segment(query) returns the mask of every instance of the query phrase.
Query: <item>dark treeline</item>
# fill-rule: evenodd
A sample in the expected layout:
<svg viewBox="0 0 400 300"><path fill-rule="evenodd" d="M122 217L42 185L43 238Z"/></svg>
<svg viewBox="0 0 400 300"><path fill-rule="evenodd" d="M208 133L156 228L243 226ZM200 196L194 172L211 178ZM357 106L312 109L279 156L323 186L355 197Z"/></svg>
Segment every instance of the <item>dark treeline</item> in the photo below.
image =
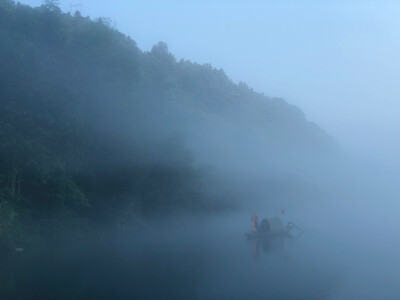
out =
<svg viewBox="0 0 400 300"><path fill-rule="evenodd" d="M299 110L280 99L269 98L255 92L244 83L234 84L223 72L208 65L199 65L185 60L177 61L162 41L148 52L140 51L134 40L112 28L106 19L92 20L77 13L73 15L62 13L52 1L36 9L7 0L0 0L0 235L3 240L22 241L38 232L51 234L60 230L78 231L88 223L100 222L122 228L132 222L137 223L149 215L179 211L195 211L220 207L224 201L207 193L207 181L203 169L194 164L194 156L184 140L187 129L206 122L209 116L216 116L228 122L249 127L264 128L265 138L273 141L278 136L283 146L296 145L296 149L331 147L332 143L322 130L307 121Z"/></svg>

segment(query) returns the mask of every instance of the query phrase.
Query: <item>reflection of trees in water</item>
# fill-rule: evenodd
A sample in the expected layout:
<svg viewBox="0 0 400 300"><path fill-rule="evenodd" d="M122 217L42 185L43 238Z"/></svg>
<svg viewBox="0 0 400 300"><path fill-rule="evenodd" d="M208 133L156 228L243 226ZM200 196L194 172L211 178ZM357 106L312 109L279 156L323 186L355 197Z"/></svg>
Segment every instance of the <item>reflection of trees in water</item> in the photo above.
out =
<svg viewBox="0 0 400 300"><path fill-rule="evenodd" d="M0 272L0 298L3 299L14 299L10 296L14 293L15 289L15 274L14 261L14 257L9 255L4 255L4 253L1 254L1 259L0 263L1 267Z"/></svg>
<svg viewBox="0 0 400 300"><path fill-rule="evenodd" d="M72 247L65 244L47 248L36 253L8 254L0 262L0 300L27 299L158 299L164 299L168 296L172 299L196 299L197 287L204 274L204 262L200 251L193 250L189 253L170 245L163 247L144 247L141 251L133 252L134 248L130 246L126 249L116 247L111 241L76 247Z"/></svg>

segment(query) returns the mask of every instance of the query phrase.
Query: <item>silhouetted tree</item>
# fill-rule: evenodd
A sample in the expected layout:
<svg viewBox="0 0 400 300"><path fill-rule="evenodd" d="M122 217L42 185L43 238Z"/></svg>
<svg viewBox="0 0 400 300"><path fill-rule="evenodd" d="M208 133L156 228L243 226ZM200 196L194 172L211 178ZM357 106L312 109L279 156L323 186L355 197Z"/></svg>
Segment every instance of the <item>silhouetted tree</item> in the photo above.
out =
<svg viewBox="0 0 400 300"><path fill-rule="evenodd" d="M44 0L43 5L43 6L52 11L59 11L59 2L60 4L59 0Z"/></svg>

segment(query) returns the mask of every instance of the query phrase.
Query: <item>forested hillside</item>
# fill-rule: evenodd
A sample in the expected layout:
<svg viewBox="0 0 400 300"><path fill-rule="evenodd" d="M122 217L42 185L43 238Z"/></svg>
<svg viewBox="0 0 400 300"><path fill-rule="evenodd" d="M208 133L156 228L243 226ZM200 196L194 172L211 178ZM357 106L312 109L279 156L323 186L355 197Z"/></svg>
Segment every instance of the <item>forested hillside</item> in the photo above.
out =
<svg viewBox="0 0 400 300"><path fill-rule="evenodd" d="M59 230L79 230L89 222L114 225L119 228L140 222L146 216L174 211L195 211L220 207L224 201L206 192L208 183L204 171L196 162L196 156L192 150L197 145L186 142L195 140L201 126L208 124L204 134L210 134L221 122L249 130L261 129L262 137L272 147L309 151L309 149L323 151L332 147L333 142L321 129L306 120L300 110L280 99L269 98L255 92L244 83L234 84L222 70L216 70L210 65L199 65L185 60L177 61L162 41L149 52L140 50L133 39L115 30L103 19L92 20L77 13L73 16L61 12L56 6L50 5L34 8L15 3L9 0L0 0L0 235L2 239L15 239L33 232L55 233Z"/></svg>

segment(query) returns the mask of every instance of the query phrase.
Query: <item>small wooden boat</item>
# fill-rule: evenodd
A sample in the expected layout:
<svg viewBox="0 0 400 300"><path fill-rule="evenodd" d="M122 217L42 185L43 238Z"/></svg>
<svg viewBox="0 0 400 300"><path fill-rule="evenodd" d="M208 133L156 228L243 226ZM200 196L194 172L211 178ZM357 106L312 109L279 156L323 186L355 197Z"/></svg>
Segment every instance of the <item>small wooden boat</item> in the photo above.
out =
<svg viewBox="0 0 400 300"><path fill-rule="evenodd" d="M270 238L277 237L292 237L291 233L292 229L296 227L300 232L299 237L304 231L296 225L294 223L290 222L285 226L280 218L271 218L269 219L263 219L261 223L257 232L246 233L246 237L249 239Z"/></svg>

